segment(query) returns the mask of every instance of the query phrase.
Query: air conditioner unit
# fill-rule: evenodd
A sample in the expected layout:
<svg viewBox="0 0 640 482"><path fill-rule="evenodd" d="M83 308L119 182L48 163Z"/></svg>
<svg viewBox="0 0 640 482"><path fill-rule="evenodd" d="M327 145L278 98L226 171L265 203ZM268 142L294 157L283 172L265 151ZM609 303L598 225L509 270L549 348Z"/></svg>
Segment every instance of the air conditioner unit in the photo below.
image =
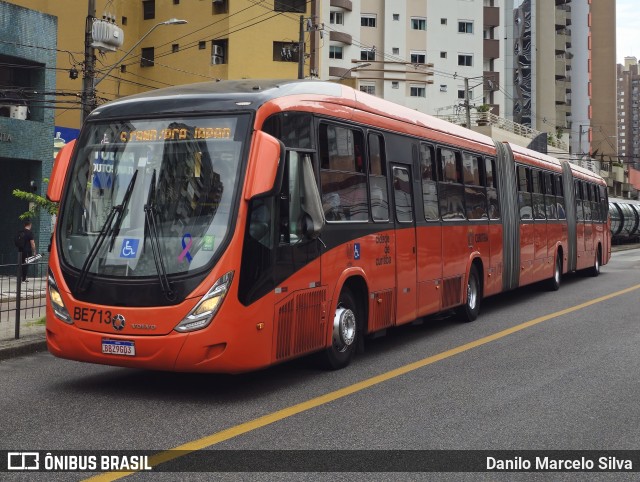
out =
<svg viewBox="0 0 640 482"><path fill-rule="evenodd" d="M214 55L212 57L212 63L213 65L224 64L224 59L222 56Z"/></svg>
<svg viewBox="0 0 640 482"><path fill-rule="evenodd" d="M216 56L223 56L224 54L224 50L223 46L219 45L213 45L212 48L213 49L212 54Z"/></svg>

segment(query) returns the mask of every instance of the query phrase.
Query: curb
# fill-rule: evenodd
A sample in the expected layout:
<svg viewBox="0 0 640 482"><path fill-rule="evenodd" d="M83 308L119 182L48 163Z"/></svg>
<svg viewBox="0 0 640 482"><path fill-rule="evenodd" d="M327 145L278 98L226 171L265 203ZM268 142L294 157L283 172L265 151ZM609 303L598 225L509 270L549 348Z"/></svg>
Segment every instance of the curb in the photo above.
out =
<svg viewBox="0 0 640 482"><path fill-rule="evenodd" d="M27 355L43 351L47 351L47 343L44 335L37 335L35 336L26 337L16 340L12 340L0 341L0 361L3 360L20 356Z"/></svg>

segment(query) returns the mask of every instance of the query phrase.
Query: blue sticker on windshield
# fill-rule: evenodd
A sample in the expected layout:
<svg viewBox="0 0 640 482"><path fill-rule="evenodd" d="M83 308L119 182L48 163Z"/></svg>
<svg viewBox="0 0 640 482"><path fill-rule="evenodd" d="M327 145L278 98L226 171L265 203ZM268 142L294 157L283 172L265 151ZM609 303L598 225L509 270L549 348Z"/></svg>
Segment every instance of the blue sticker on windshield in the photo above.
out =
<svg viewBox="0 0 640 482"><path fill-rule="evenodd" d="M120 258L136 258L138 250L139 243L139 239L131 238L124 238L120 252Z"/></svg>

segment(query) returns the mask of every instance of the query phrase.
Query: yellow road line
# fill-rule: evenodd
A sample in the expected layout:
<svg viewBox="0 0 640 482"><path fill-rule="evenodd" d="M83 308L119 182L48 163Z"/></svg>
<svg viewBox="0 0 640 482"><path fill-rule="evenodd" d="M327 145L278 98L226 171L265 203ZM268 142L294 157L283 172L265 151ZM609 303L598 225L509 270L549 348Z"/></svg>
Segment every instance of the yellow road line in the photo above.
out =
<svg viewBox="0 0 640 482"><path fill-rule="evenodd" d="M502 338L538 324L582 309L590 306L640 289L640 284L612 293L572 307L539 317L515 326L446 351L403 366L343 388L238 425L205 437L198 439L159 453L150 457L149 464L153 467L180 457L192 452L206 448L312 409L324 405L426 366ZM86 481L114 481L136 472L110 472L86 479Z"/></svg>

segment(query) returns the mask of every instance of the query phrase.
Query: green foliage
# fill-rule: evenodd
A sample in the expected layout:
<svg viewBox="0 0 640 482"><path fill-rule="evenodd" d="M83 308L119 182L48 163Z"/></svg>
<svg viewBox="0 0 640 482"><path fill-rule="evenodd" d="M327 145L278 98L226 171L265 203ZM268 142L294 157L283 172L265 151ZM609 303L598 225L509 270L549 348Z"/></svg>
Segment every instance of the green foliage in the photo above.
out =
<svg viewBox="0 0 640 482"><path fill-rule="evenodd" d="M31 209L23 213L19 217L20 220L32 219L36 217L43 211L51 215L57 214L58 208L58 203L52 202L45 197L35 193L14 189L12 193L14 197L27 201L30 205ZM48 179L44 179L44 183L48 183Z"/></svg>

